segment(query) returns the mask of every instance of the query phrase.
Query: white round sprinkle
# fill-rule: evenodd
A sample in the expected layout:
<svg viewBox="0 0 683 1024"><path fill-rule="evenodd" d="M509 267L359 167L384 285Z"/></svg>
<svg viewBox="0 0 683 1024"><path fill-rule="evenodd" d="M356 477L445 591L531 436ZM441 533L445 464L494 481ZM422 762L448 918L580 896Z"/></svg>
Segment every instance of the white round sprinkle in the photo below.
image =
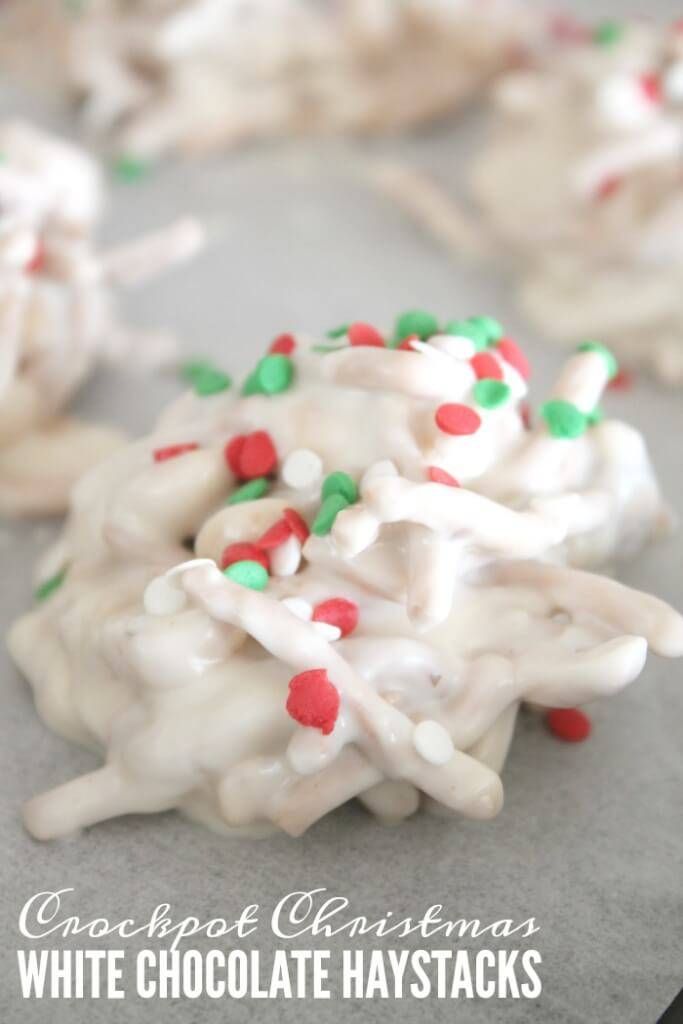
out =
<svg viewBox="0 0 683 1024"><path fill-rule="evenodd" d="M295 615L302 620L307 621L311 619L313 612L313 606L303 598L293 597L284 598L281 603L291 611Z"/></svg>
<svg viewBox="0 0 683 1024"><path fill-rule="evenodd" d="M181 611L187 605L187 598L182 588L164 576L160 576L150 581L145 590L143 600L145 610L148 614L158 616L172 615Z"/></svg>
<svg viewBox="0 0 683 1024"><path fill-rule="evenodd" d="M454 335L439 335L431 338L427 346L441 355L446 355L458 360L468 360L477 352L474 344L471 339L464 336Z"/></svg>
<svg viewBox="0 0 683 1024"><path fill-rule="evenodd" d="M418 754L428 763L438 766L446 764L452 757L454 753L454 745L448 732L439 722L432 720L426 720L417 724L413 732L413 744Z"/></svg>
<svg viewBox="0 0 683 1024"><path fill-rule="evenodd" d="M599 118L610 127L627 130L639 127L656 116L659 107L647 97L637 78L633 75L623 74L616 74L602 83L596 97L596 107Z"/></svg>
<svg viewBox="0 0 683 1024"><path fill-rule="evenodd" d="M302 448L293 451L286 457L281 470L281 477L286 485L295 489L303 489L313 485L320 480L323 470L322 460L318 454L309 449Z"/></svg>
<svg viewBox="0 0 683 1024"><path fill-rule="evenodd" d="M272 575L282 577L294 575L298 570L301 560L301 546L299 540L292 534L283 543L279 545L270 552L270 570Z"/></svg>
<svg viewBox="0 0 683 1024"><path fill-rule="evenodd" d="M312 623L316 629L326 640L333 641L338 640L342 634L339 628L326 622L320 621Z"/></svg>

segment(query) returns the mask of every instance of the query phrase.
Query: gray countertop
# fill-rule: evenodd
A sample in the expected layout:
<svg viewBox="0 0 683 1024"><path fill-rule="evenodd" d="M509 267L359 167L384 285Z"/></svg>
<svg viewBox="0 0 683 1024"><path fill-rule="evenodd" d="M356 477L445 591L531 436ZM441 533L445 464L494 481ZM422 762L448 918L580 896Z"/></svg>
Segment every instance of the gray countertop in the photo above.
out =
<svg viewBox="0 0 683 1024"><path fill-rule="evenodd" d="M93 766L93 758L47 732L34 713L28 689L2 652L0 656L4 725L2 806L3 863L0 902L2 1018L10 1024L46 1022L228 1021L455 1020L469 1024L538 1021L547 1024L652 1024L683 983L683 691L680 665L652 657L640 681L616 699L594 707L594 735L584 746L561 746L530 715L522 717L504 775L507 805L494 823L446 822L421 816L394 830L380 827L358 807L347 808L320 823L298 841L281 836L255 843L222 838L170 814L109 821L68 842L40 845L23 832L17 812L23 799ZM441 172L461 156L477 127L469 123L462 132L443 125L408 139L352 146L339 143L269 146L210 160L205 166L165 164L138 185L115 185L106 229L109 239L121 239L190 210L207 221L211 244L194 264L125 299L126 315L139 324L170 326L181 335L188 350L206 354L239 373L276 332L299 328L317 332L352 317L387 323L399 309L420 305L448 317L489 310L502 318L535 359L535 395L539 397L561 361L561 352L544 347L516 312L505 283L456 265L362 181L362 167L377 156L396 155ZM266 913L287 892L319 886L349 898L355 914L416 916L440 902L447 917L537 919L543 993L537 1001L245 1001L175 1000L147 1002L130 995L124 1002L23 1001L18 990L15 949L28 948L17 932L18 909L36 891L74 886L71 913L143 920L157 903L171 902L175 916L232 917L247 903L259 903ZM609 395L606 406L643 429L672 507L683 513L683 398L640 380L634 393ZM78 409L141 433L178 387L175 379L102 369L79 397ZM15 525L0 530L1 614L6 625L28 606L32 565L54 532L53 525ZM682 540L680 535L646 552L623 572L625 580L683 607ZM420 941L318 939L311 948L419 948ZM248 942L267 956L277 942L265 926ZM114 939L90 944L98 948L122 946ZM145 944L143 939L124 943L133 952Z"/></svg>

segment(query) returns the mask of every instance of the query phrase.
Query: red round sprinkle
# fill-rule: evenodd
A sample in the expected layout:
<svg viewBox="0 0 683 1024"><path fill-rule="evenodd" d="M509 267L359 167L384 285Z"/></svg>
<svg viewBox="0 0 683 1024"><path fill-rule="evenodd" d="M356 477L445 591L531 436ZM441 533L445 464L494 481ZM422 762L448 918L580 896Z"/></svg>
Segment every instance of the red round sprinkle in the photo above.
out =
<svg viewBox="0 0 683 1024"><path fill-rule="evenodd" d="M199 446L194 442L188 442L164 447L154 450L153 457L156 462L162 462L174 458L191 451L197 450Z"/></svg>
<svg viewBox="0 0 683 1024"><path fill-rule="evenodd" d="M276 337L269 347L270 354L282 354L288 356L292 354L296 347L296 342L294 336L288 333L284 333Z"/></svg>
<svg viewBox="0 0 683 1024"><path fill-rule="evenodd" d="M343 637L350 634L358 625L359 611L358 606L353 602L343 598L333 598L317 604L313 611L312 620L318 622L324 622L339 628Z"/></svg>
<svg viewBox="0 0 683 1024"><path fill-rule="evenodd" d="M566 742L575 743L586 741L591 732L591 722L587 715L578 708L560 708L547 711L545 720L549 729L557 738Z"/></svg>
<svg viewBox="0 0 683 1024"><path fill-rule="evenodd" d="M635 379L633 373L627 369L623 369L618 371L616 375L609 381L607 386L609 390L629 391L634 387Z"/></svg>
<svg viewBox="0 0 683 1024"><path fill-rule="evenodd" d="M470 363L478 379L488 379L503 380L503 372L499 362L491 353L485 352L481 352L470 358Z"/></svg>
<svg viewBox="0 0 683 1024"><path fill-rule="evenodd" d="M294 676L290 681L286 710L293 719L302 725L319 729L325 735L331 734L339 714L340 702L339 692L329 680L325 669L312 669Z"/></svg>
<svg viewBox="0 0 683 1024"><path fill-rule="evenodd" d="M615 175L604 177L598 186L595 195L600 202L610 198L619 191L623 183L622 179Z"/></svg>
<svg viewBox="0 0 683 1024"><path fill-rule="evenodd" d="M272 439L266 431L256 431L244 437L244 442L239 453L239 476L243 479L248 480L258 477L270 475L275 469L277 461L277 454Z"/></svg>
<svg viewBox="0 0 683 1024"><path fill-rule="evenodd" d="M661 102L662 96L661 82L659 78L656 74L643 74L639 76L640 86L646 97L650 102L655 103Z"/></svg>
<svg viewBox="0 0 683 1024"><path fill-rule="evenodd" d="M356 346L384 347L385 343L381 334L372 326L366 323L360 322L356 322L349 327L347 332L350 344Z"/></svg>
<svg viewBox="0 0 683 1024"><path fill-rule="evenodd" d="M223 569L236 562L243 561L254 561L260 563L268 572L270 568L268 555L256 543L238 542L227 546L222 553L220 560L220 567Z"/></svg>
<svg viewBox="0 0 683 1024"><path fill-rule="evenodd" d="M300 514L295 510L287 507L282 514L291 531L297 538L302 545L306 542L310 534L310 532L307 524Z"/></svg>
<svg viewBox="0 0 683 1024"><path fill-rule="evenodd" d="M531 367L529 362L524 353L513 339L505 337L499 340L496 347L503 359L517 371L524 380L528 380L531 374Z"/></svg>
<svg viewBox="0 0 683 1024"><path fill-rule="evenodd" d="M236 477L240 477L240 458L245 440L245 435L237 435L228 442L224 449L224 456L227 463L233 473Z"/></svg>
<svg viewBox="0 0 683 1024"><path fill-rule="evenodd" d="M435 416L436 423L440 430L451 435L470 435L476 432L481 425L481 419L477 412L468 406L457 403L447 403L440 406L437 410Z"/></svg>
<svg viewBox="0 0 683 1024"><path fill-rule="evenodd" d="M420 340L418 334L412 334L403 339L400 345L397 346L397 350L403 350L411 352L415 352L415 349L413 348L411 343L416 340Z"/></svg>
<svg viewBox="0 0 683 1024"><path fill-rule="evenodd" d="M268 529L258 541L258 545L265 550L271 549L277 547L289 539L292 533L291 527L284 518L279 520L272 526Z"/></svg>
<svg viewBox="0 0 683 1024"><path fill-rule="evenodd" d="M430 481L453 487L460 487L458 480L441 468L434 466L430 466L428 469L428 476Z"/></svg>
<svg viewBox="0 0 683 1024"><path fill-rule="evenodd" d="M25 266L25 272L30 273L39 273L44 269L46 258L45 250L41 242L37 242L32 258Z"/></svg>

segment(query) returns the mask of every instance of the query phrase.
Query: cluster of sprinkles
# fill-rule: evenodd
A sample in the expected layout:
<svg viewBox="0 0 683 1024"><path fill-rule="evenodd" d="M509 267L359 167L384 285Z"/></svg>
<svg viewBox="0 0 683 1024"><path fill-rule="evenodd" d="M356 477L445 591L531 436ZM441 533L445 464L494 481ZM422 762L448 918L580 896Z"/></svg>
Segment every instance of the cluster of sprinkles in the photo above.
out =
<svg viewBox="0 0 683 1024"><path fill-rule="evenodd" d="M338 468L324 475L323 460L313 449L294 449L280 462L275 442L266 430L234 435L224 444L223 457L238 486L227 499L228 505L256 500L267 494L278 472L283 484L292 489L309 489L321 480L319 506L309 526L298 510L288 506L258 539L230 542L221 553L218 566L230 581L256 591L265 591L272 574L288 575L298 570L303 548L311 533L321 538L330 534L338 514L359 501L359 486L349 473ZM473 372L472 403L444 402L437 406L434 417L438 430L455 438L475 434L482 425L482 410L494 410L511 400L511 389L505 378L504 366L510 366L524 382L530 378L530 365L520 347L504 333L499 321L484 315L440 324L435 315L423 310L412 310L399 316L389 337L370 324L357 321L329 331L336 352L345 347L389 348L417 352L435 336L465 339L474 351L468 360ZM324 668L312 668L291 678L285 709L297 723L327 735L332 732L342 707L340 695ZM296 337L287 333L277 336L240 390L243 397L258 395L274 396L290 389L295 382ZM331 641L348 636L357 628L359 617L358 605L343 596L331 597L313 605L300 596L281 599L283 604L299 618L314 624ZM579 437L600 418L599 409L586 411L560 397L542 404L540 414L551 438L571 440ZM225 392L231 385L229 376L209 362L187 363L182 372L199 397ZM579 709L553 709L546 714L547 727L560 739L575 743L589 736L590 722ZM423 732L415 736L416 749L433 746L431 733L439 729L437 746L449 757L452 745L445 729L435 722L425 722ZM612 353L599 342L589 341L579 346L579 352L594 352L603 360L609 382L618 380L618 365ZM154 461L163 462L197 450L197 442L189 441L154 449ZM459 481L443 467L432 465L425 467L428 481L450 487L460 487ZM46 597L61 584L62 574L44 583L39 596ZM175 607L175 595L163 597L160 607ZM283 559L289 545L292 553ZM160 600L152 597L150 607Z"/></svg>

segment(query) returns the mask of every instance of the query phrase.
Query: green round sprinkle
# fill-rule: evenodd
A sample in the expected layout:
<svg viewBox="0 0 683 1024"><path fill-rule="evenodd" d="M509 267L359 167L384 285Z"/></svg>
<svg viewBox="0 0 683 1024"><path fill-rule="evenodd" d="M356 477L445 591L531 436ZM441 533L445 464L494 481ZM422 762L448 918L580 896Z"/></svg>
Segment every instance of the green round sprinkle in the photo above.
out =
<svg viewBox="0 0 683 1024"><path fill-rule="evenodd" d="M492 346L502 338L504 334L504 330L500 322L493 318L488 316L476 316L468 318L467 322L472 325L481 329L486 335L486 343L487 347Z"/></svg>
<svg viewBox="0 0 683 1024"><path fill-rule="evenodd" d="M611 46L618 42L622 37L624 32L624 28L622 24L614 20L606 20L596 26L593 33L593 39L596 44L603 46Z"/></svg>
<svg viewBox="0 0 683 1024"><path fill-rule="evenodd" d="M474 398L477 404L482 407L488 409L493 409L497 408L506 402L510 396L510 387L505 382L490 378L478 380L474 387Z"/></svg>
<svg viewBox="0 0 683 1024"><path fill-rule="evenodd" d="M573 439L582 435L588 427L588 421L586 415L573 404L563 400L552 400L543 404L540 409L540 413L547 425L552 437L566 439Z"/></svg>
<svg viewBox="0 0 683 1024"><path fill-rule="evenodd" d="M264 390L261 385L258 375L258 371L254 369L245 380L241 389L241 394L244 396L249 396L257 394L263 394Z"/></svg>
<svg viewBox="0 0 683 1024"><path fill-rule="evenodd" d="M400 315L396 320L394 339L398 342L413 334L424 340L438 332L438 321L434 315L424 310L411 310Z"/></svg>
<svg viewBox="0 0 683 1024"><path fill-rule="evenodd" d="M63 569L46 580L38 586L34 593L35 600L39 602L44 601L60 588L64 581L66 576L66 569Z"/></svg>
<svg viewBox="0 0 683 1024"><path fill-rule="evenodd" d="M323 536L329 534L337 516L342 510L348 507L350 503L339 493L333 493L324 499L311 528L312 533L318 536Z"/></svg>
<svg viewBox="0 0 683 1024"><path fill-rule="evenodd" d="M294 372L294 364L288 356L280 353L266 355L259 363L256 369L256 377L262 391L267 394L276 394L286 391L291 385Z"/></svg>
<svg viewBox="0 0 683 1024"><path fill-rule="evenodd" d="M337 327L331 329L326 332L326 336L331 339L336 339L342 337L348 333L349 324L344 324Z"/></svg>
<svg viewBox="0 0 683 1024"><path fill-rule="evenodd" d="M618 363L616 358L609 348L599 342L591 341L587 341L578 346L578 352L593 351L601 355L604 359L607 365L609 379L611 380L616 376L619 371Z"/></svg>
<svg viewBox="0 0 683 1024"><path fill-rule="evenodd" d="M243 560L233 563L224 570L224 575L236 583L253 590L262 591L266 588L269 578L268 571L258 562L250 560Z"/></svg>
<svg viewBox="0 0 683 1024"><path fill-rule="evenodd" d="M328 475L325 479L322 486L322 496L323 500L333 495L337 494L342 496L348 504L354 504L358 499L358 491L355 481L346 473L339 470Z"/></svg>
<svg viewBox="0 0 683 1024"><path fill-rule="evenodd" d="M602 422L604 418L604 411L597 405L591 412L587 414L586 419L589 426L595 426Z"/></svg>
<svg viewBox="0 0 683 1024"><path fill-rule="evenodd" d="M181 374L193 387L196 393L201 396L211 395L228 389L232 383L231 377L208 362L195 361L184 364L181 368Z"/></svg>
<svg viewBox="0 0 683 1024"><path fill-rule="evenodd" d="M246 483L233 492L226 502L227 506L258 499L264 496L269 490L269 482L266 477L259 477L251 480Z"/></svg>
<svg viewBox="0 0 683 1024"><path fill-rule="evenodd" d="M472 341L477 351L482 351L488 347L489 331L486 326L471 320L450 321L444 328L444 333L450 335L466 337Z"/></svg>
<svg viewBox="0 0 683 1024"><path fill-rule="evenodd" d="M145 177L150 168L150 164L143 160L130 155L122 155L113 162L113 171L118 180L127 183L134 183Z"/></svg>

